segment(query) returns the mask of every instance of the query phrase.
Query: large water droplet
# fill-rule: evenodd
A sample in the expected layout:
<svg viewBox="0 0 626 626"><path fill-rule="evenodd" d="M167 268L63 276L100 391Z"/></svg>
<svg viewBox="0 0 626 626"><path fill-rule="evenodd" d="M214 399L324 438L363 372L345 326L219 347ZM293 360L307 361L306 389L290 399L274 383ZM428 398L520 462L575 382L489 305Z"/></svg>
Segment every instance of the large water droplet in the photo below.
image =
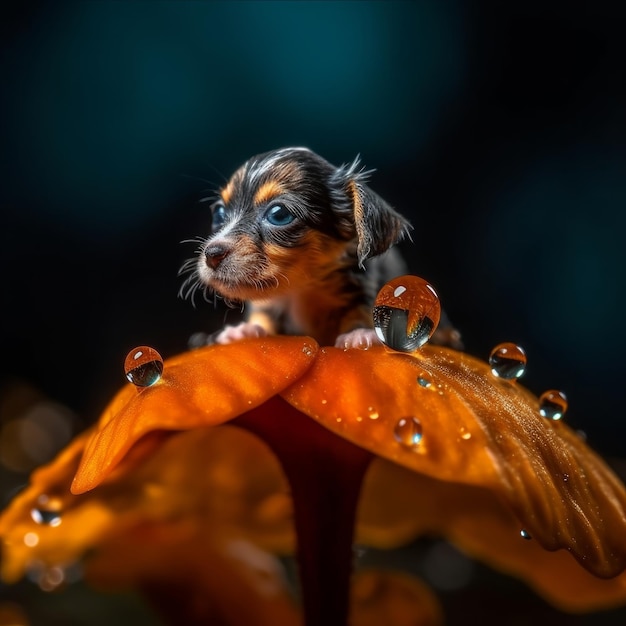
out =
<svg viewBox="0 0 626 626"><path fill-rule="evenodd" d="M512 343L502 343L495 347L490 354L489 361L493 375L508 380L515 380L523 375L526 367L527 359L525 352L520 346Z"/></svg>
<svg viewBox="0 0 626 626"><path fill-rule="evenodd" d="M379 292L375 301L373 311L373 320L376 333L380 340L391 349L404 352L411 352L417 350L427 342L435 331L440 319L441 309L438 295L432 286L426 281L419 277L407 275L396 278L386 284Z"/></svg>
<svg viewBox="0 0 626 626"><path fill-rule="evenodd" d="M163 360L160 354L153 348L146 346L139 346L130 351L125 360L124 365L125 375L129 382L139 387L147 387L156 383L161 377L163 370Z"/></svg>
<svg viewBox="0 0 626 626"><path fill-rule="evenodd" d="M394 436L397 441L402 444L409 447L414 447L419 445L422 439L422 426L420 421L415 417L410 416L399 419L394 428Z"/></svg>
<svg viewBox="0 0 626 626"><path fill-rule="evenodd" d="M566 396L563 392L556 390L548 390L541 395L539 399L539 412L544 417L556 421L561 419L567 410L568 404Z"/></svg>

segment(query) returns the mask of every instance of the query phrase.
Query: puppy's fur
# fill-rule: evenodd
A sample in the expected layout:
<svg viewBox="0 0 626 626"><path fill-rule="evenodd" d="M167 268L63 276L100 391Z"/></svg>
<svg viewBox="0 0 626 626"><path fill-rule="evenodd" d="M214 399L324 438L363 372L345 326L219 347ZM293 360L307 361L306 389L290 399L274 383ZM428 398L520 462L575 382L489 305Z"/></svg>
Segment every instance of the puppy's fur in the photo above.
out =
<svg viewBox="0 0 626 626"><path fill-rule="evenodd" d="M197 258L189 260L182 269L191 273L181 291L186 296L200 286L214 291L230 303L246 302L247 321L238 327L228 327L215 337L218 343L226 343L243 337L267 334L300 334L312 336L321 344L366 348L377 340L372 330L371 310L376 293L385 282L405 272L404 264L393 245L409 232L410 223L365 184L369 173L360 168L358 159L348 165L336 167L306 148L284 148L252 157L235 172L212 206L212 224L210 236L202 241Z"/></svg>

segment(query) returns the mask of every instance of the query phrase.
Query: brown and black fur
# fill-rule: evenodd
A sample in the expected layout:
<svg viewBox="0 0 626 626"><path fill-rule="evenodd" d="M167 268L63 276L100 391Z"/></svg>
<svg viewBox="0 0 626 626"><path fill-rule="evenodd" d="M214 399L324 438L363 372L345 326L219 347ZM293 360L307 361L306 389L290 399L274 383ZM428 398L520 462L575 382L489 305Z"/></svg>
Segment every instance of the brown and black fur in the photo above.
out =
<svg viewBox="0 0 626 626"><path fill-rule="evenodd" d="M322 345L344 345L348 347L366 347L374 340L350 339L352 332L372 328L371 310L376 293L385 282L406 272L400 255L392 246L410 231L410 223L365 184L369 173L359 167L358 159L351 164L336 167L306 148L284 148L252 157L236 171L211 206L213 224L209 237L202 241L197 258L188 261L181 271L192 271L181 292L193 292L197 286L208 287L230 303L246 302L247 322L237 331L226 331L217 337L217 343L226 343L234 338L264 334L299 334L312 336Z"/></svg>

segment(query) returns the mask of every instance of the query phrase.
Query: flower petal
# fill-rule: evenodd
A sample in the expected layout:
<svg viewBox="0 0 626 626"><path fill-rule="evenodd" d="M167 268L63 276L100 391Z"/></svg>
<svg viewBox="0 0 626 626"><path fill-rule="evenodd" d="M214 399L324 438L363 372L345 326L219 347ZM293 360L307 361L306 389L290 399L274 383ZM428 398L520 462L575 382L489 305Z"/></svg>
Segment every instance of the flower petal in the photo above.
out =
<svg viewBox="0 0 626 626"><path fill-rule="evenodd" d="M420 536L440 536L455 544L465 552L501 571L523 580L553 605L567 611L591 611L623 605L626 600L626 571L609 580L597 577L587 571L566 551L547 551L536 540L526 540L521 536L519 520L495 493L487 489L433 479L380 458L373 461L364 481L359 508L356 543L385 549L399 547Z"/></svg>
<svg viewBox="0 0 626 626"><path fill-rule="evenodd" d="M365 569L357 573L353 578L352 593L351 622L352 626L405 626L409 624L423 626L442 626L444 622L442 607L433 592L423 583L415 577L404 573L391 571L378 571L374 569Z"/></svg>
<svg viewBox="0 0 626 626"><path fill-rule="evenodd" d="M72 493L79 494L94 488L109 474L137 441L149 432L159 430L184 430L207 425L217 425L259 405L301 377L314 360L318 347L314 340L304 337L286 337L282 336L246 340L222 346L212 346L183 354L165 361L162 378L154 385L140 390L129 384L120 391L105 411L93 435L87 444L84 455L72 485Z"/></svg>
<svg viewBox="0 0 626 626"><path fill-rule="evenodd" d="M133 534L136 527L148 524L176 529L175 521L184 520L191 532L212 542L236 538L251 542L263 549L283 553L292 553L294 544L291 502L286 479L276 458L258 438L238 427L198 428L163 438L150 455L143 455L140 464L132 459L125 460L95 489L78 497L69 493L69 487L89 433L80 436L52 462L34 473L29 486L17 496L0 517L0 536L4 542L1 575L6 582L15 582L32 566L38 563L48 567L68 565L80 559L87 553L99 554L110 538ZM60 524L47 525L31 514L36 509L45 509L52 502L59 515ZM119 570L120 562L101 554L100 559L110 564L112 570ZM128 557L123 565L129 573L135 566Z"/></svg>
<svg viewBox="0 0 626 626"><path fill-rule="evenodd" d="M544 418L539 414L537 398L517 383L500 379L492 375L488 365L468 355L444 348L427 345L413 354L396 353L381 347L364 351L323 348L308 374L282 393L286 400L339 435L378 455L433 478L483 487L491 490L504 500L519 519L519 527L528 531L545 549L568 549L586 569L601 577L615 576L626 568L626 491L618 479L566 424ZM421 437L410 439L398 435L398 429L412 419L417 420Z"/></svg>

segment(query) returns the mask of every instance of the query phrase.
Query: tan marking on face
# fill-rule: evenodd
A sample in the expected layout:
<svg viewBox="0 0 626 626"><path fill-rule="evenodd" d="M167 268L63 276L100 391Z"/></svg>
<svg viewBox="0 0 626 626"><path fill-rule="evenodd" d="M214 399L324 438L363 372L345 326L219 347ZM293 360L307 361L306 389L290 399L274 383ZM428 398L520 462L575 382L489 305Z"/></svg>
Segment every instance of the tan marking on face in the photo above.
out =
<svg viewBox="0 0 626 626"><path fill-rule="evenodd" d="M221 191L220 194L222 199L225 204L228 204L232 198L235 186L235 182L233 177Z"/></svg>
<svg viewBox="0 0 626 626"><path fill-rule="evenodd" d="M261 185L255 194L254 199L255 205L261 205L282 194L285 190L283 186L278 181L270 180Z"/></svg>

